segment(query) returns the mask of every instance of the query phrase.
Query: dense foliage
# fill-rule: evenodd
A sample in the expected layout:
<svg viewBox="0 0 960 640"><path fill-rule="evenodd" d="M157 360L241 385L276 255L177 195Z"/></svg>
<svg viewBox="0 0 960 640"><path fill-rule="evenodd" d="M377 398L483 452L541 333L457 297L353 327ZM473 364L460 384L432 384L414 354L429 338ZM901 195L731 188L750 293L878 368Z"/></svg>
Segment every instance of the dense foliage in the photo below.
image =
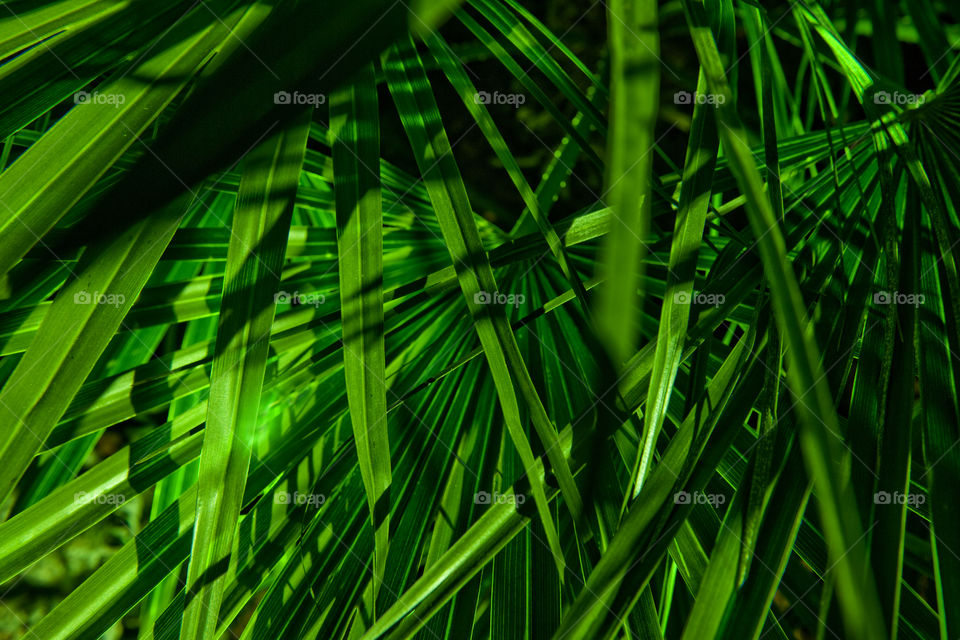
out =
<svg viewBox="0 0 960 640"><path fill-rule="evenodd" d="M0 526L0 639L553 638L707 638L960 638L960 406L960 286L954 249L960 239L960 6L946 0L795 0L420 1L366 0L10 0L0 14Z"/></svg>

